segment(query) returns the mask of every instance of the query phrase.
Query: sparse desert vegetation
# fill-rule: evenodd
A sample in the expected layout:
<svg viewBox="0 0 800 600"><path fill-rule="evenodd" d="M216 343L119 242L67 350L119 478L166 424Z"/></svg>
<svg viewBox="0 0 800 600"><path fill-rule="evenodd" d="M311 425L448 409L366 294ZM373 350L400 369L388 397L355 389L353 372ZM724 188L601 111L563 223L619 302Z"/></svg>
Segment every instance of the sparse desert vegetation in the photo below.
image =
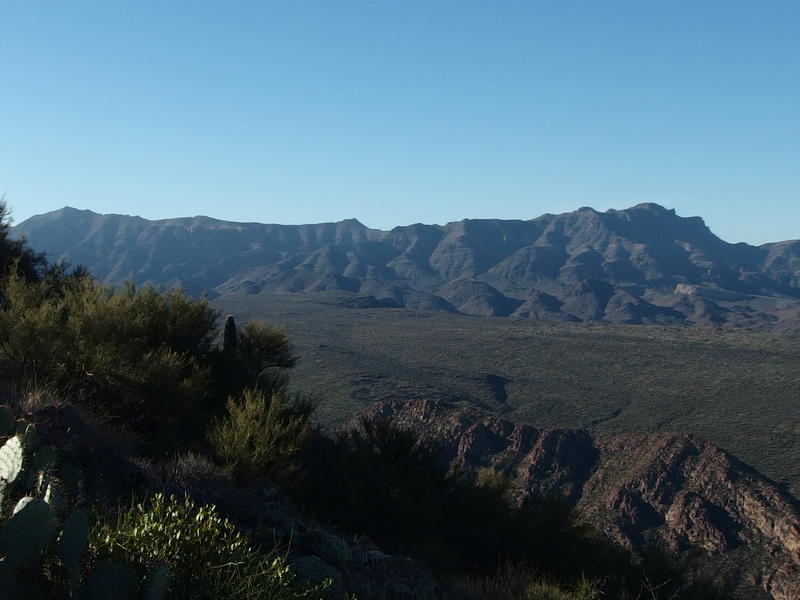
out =
<svg viewBox="0 0 800 600"><path fill-rule="evenodd" d="M370 597L376 586L417 586L416 598L442 598L449 581L460 580L480 598L483 578L512 562L531 573L517 598L590 598L602 592L630 599L643 592L643 575L655 572L574 519L571 509L557 498L531 498L523 505L514 504L499 473L462 471L442 460L438 443L381 419L364 419L333 437L311 425L312 402L289 389L288 374L297 359L285 333L264 324L237 326L230 320L223 337L219 313L205 300L149 288L102 286L80 269L50 268L42 261L28 273L19 258L29 251L25 246L2 246L0 251L10 255L10 270L2 277L0 321L4 406L0 411L2 487L0 546L3 587L17 595L85 598L225 598ZM665 555L658 563L666 593L698 598L697 583L678 576ZM381 550L420 561L388 557Z"/></svg>

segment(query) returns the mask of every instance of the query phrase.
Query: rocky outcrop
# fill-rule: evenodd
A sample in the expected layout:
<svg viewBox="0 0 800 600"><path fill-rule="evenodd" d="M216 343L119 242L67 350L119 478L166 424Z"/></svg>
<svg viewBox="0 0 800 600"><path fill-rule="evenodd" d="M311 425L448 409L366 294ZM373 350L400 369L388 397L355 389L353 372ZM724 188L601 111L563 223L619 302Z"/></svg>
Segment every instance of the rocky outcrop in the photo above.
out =
<svg viewBox="0 0 800 600"><path fill-rule="evenodd" d="M383 403L373 408L373 413L440 440L447 458L457 465L465 468L492 467L511 476L517 498L554 493L564 496L584 519L622 546L636 553L652 542L674 554L699 550L706 557L708 572L734 583L745 597L756 598L762 592L777 600L797 600L800 587L800 505L793 497L743 463L715 445L688 434L618 435L578 430L541 430L440 401L419 400Z"/></svg>
<svg viewBox="0 0 800 600"><path fill-rule="evenodd" d="M623 323L728 325L800 332L800 242L781 242L758 247L726 243L714 235L698 217L683 218L657 204L641 204L631 208L600 213L589 208L559 215L547 214L532 220L466 220L441 226L419 224L382 231L370 229L354 219L334 223L294 226L226 222L203 217L150 221L138 217L103 215L67 208L28 219L12 229L13 236L27 236L30 246L52 258L85 264L97 278L113 284L125 279L168 286L180 285L195 294L332 293L364 299L376 307L400 307L459 312L470 315Z"/></svg>

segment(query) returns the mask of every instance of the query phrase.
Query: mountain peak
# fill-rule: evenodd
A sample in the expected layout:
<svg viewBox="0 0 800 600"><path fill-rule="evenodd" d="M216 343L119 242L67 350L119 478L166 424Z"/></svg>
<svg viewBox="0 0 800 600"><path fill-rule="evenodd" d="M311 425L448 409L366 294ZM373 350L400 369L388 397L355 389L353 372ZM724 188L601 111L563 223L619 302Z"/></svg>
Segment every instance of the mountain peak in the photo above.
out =
<svg viewBox="0 0 800 600"><path fill-rule="evenodd" d="M656 203L650 202L643 202L645 203L640 203L634 206L630 210L643 210L654 213L661 214L668 214L675 215L675 209L668 209L661 205Z"/></svg>
<svg viewBox="0 0 800 600"><path fill-rule="evenodd" d="M349 219L344 219L338 222L337 224L349 225L358 227L359 228L368 228L356 218L347 218Z"/></svg>

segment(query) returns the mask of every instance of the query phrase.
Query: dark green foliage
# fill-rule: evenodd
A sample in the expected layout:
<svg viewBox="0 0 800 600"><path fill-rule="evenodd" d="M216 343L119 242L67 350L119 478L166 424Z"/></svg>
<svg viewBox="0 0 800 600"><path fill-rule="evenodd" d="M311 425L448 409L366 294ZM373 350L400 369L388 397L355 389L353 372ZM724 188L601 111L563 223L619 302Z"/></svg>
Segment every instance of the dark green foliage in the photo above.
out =
<svg viewBox="0 0 800 600"><path fill-rule="evenodd" d="M266 476L279 483L286 485L296 483L301 471L301 453L312 433L310 418L314 406L299 399L291 399L282 393L267 394L259 389L248 389L238 398L231 397L226 406L226 414L213 425L209 437L217 456L231 465L236 476L241 480Z"/></svg>
<svg viewBox="0 0 800 600"><path fill-rule="evenodd" d="M231 317L227 317L225 324L223 350L218 359L216 377L218 382L223 386L221 392L227 396L240 394L247 387L255 386L268 393L284 391L288 383L286 371L296 365L297 357L292 353L291 343L287 335L278 329L273 328L260 321L252 321L237 329Z"/></svg>
<svg viewBox="0 0 800 600"><path fill-rule="evenodd" d="M34 281L38 279L45 264L44 254L36 253L28 247L24 239L12 240L9 235L10 225L10 213L4 197L0 197L0 280L8 273L14 273L29 281Z"/></svg>
<svg viewBox="0 0 800 600"><path fill-rule="evenodd" d="M13 366L18 376L49 380L71 397L97 412L122 418L139 430L155 430L154 446L162 448L180 447L191 434L201 438L209 413L214 410L211 374L214 351L211 341L216 332L217 313L203 300L193 300L178 290L162 294L148 287L138 290L131 285L115 291L85 277L68 280L55 295L46 278L36 283L27 283L17 275L5 280L4 290L9 305L0 314L0 358Z"/></svg>
<svg viewBox="0 0 800 600"><path fill-rule="evenodd" d="M560 501L548 500L521 507L510 506L503 489L488 486L476 487L465 473L451 473L440 459L436 445L382 419L361 419L360 426L332 440L319 439L310 455L308 501L318 513L354 532L366 533L390 551L419 557L440 569L451 570L460 568L489 570L495 568L499 556L531 561L543 567L564 570L571 564L570 557L591 548L593 544L586 531L574 523L571 511ZM332 485L337 481L346 481L348 485Z"/></svg>
<svg viewBox="0 0 800 600"><path fill-rule="evenodd" d="M63 296L67 288L82 280L88 280L90 275L87 269L81 265L73 267L66 261L61 261L48 265L43 270L41 278L42 283L46 296L52 298Z"/></svg>
<svg viewBox="0 0 800 600"><path fill-rule="evenodd" d="M114 291L87 278L75 279L54 297L42 282L30 285L14 276L5 282L5 293L10 306L0 314L0 325L4 334L3 357L29 373L38 368L40 377L46 375L71 387L94 388L111 387L147 353L168 350L177 355L195 359L208 353L215 332L217 313L204 301L192 300L180 291L161 294L149 286L139 290L130 285Z"/></svg>

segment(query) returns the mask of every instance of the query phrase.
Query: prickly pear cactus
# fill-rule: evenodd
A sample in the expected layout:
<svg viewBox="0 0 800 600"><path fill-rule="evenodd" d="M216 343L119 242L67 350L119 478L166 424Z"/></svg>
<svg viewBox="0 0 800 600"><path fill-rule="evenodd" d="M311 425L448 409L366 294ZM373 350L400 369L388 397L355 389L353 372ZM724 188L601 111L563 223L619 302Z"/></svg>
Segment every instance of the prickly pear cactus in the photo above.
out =
<svg viewBox="0 0 800 600"><path fill-rule="evenodd" d="M23 459L23 451L22 440L20 436L16 435L7 440L4 445L0 448L0 479L5 485L9 485L14 482L22 469Z"/></svg>
<svg viewBox="0 0 800 600"><path fill-rule="evenodd" d="M134 569L128 565L120 563L106 562L98 565L89 576L86 583L86 600L131 600L136 592L138 584L138 578Z"/></svg>
<svg viewBox="0 0 800 600"><path fill-rule="evenodd" d="M12 429L15 419L15 415L11 409L5 406L0 406L0 436L4 436L9 434Z"/></svg>
<svg viewBox="0 0 800 600"><path fill-rule="evenodd" d="M39 448L39 440L33 427L23 421L19 421L16 428L17 434L7 440L0 448L0 493L5 496L13 495L13 509L0 513L0 562L8 576L18 581L21 573L27 573L26 577L41 570L43 553L55 537L55 508L59 501L59 493L53 473L56 452L51 448L40 448L35 454L33 449ZM26 590L25 596L30 597Z"/></svg>
<svg viewBox="0 0 800 600"><path fill-rule="evenodd" d="M38 449L33 455L26 467L27 479L27 487L32 488L36 487L41 484L42 474L48 474L53 471L56 461L56 454L55 449L51 446L46 446Z"/></svg>
<svg viewBox="0 0 800 600"><path fill-rule="evenodd" d="M17 503L12 516L4 525L0 534L0 555L5 556L5 562L13 568L23 564L36 563L39 559L43 551L54 536L54 523L50 505L40 499L26 496Z"/></svg>
<svg viewBox="0 0 800 600"><path fill-rule="evenodd" d="M58 555L66 565L77 565L80 561L88 541L89 529L89 524L88 517L85 511L81 510L75 510L68 517L64 523L58 547Z"/></svg>
<svg viewBox="0 0 800 600"><path fill-rule="evenodd" d="M152 565L148 572L144 596L144 600L165 600L169 581L169 565L163 562Z"/></svg>
<svg viewBox="0 0 800 600"><path fill-rule="evenodd" d="M67 586L70 598L79 598L81 567L81 560L88 542L89 528L88 516L83 510L75 510L69 516L64 523L58 547L58 555L66 566L68 574L67 581Z"/></svg>
<svg viewBox="0 0 800 600"><path fill-rule="evenodd" d="M31 455L37 450L40 444L40 439L33 425L20 421L17 425L17 434L22 437L22 444L27 454Z"/></svg>

